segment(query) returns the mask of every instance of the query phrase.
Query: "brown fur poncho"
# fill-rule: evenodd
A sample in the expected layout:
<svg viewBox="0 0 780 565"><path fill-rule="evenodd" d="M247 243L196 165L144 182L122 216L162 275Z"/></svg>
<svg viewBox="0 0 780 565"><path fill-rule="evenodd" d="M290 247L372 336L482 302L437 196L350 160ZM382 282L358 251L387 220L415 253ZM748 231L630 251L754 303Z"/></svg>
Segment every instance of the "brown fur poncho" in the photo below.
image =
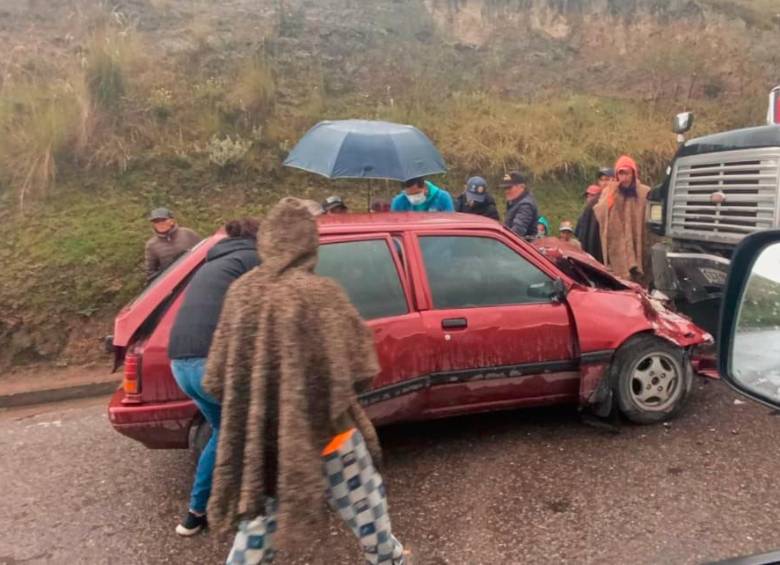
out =
<svg viewBox="0 0 780 565"><path fill-rule="evenodd" d="M288 553L290 548L309 546L328 536L324 480L320 452L334 434L354 426L362 432L375 458L379 457L376 432L357 402L355 388L358 382L372 378L379 371L372 336L338 283L313 274L317 259L318 233L314 218L300 199L284 198L272 209L261 228L260 253L264 263L237 280L228 292L209 355L203 387L222 403L222 416L212 490L208 507L209 521L223 530L235 527L240 519L250 519L264 513L266 496L278 499L278 530L273 543L278 550Z"/></svg>
<svg viewBox="0 0 780 565"><path fill-rule="evenodd" d="M649 188L639 182L637 166L631 158L624 156L616 162L615 169L628 168L633 170L636 183L636 196L626 197L620 190L617 182L612 182L603 190L599 200L592 210L599 224L603 257L604 262L616 276L631 280L631 269L636 269L639 275L644 272L645 248L645 213Z"/></svg>

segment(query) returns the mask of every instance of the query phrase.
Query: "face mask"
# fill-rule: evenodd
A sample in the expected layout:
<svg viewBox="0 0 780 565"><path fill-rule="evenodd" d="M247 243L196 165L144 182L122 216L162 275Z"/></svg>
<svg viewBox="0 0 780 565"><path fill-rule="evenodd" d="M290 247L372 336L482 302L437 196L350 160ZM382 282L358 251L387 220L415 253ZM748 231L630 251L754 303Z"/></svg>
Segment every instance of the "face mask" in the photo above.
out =
<svg viewBox="0 0 780 565"><path fill-rule="evenodd" d="M406 193L406 197L412 205L419 205L424 203L426 199L426 194L423 192L411 195Z"/></svg>

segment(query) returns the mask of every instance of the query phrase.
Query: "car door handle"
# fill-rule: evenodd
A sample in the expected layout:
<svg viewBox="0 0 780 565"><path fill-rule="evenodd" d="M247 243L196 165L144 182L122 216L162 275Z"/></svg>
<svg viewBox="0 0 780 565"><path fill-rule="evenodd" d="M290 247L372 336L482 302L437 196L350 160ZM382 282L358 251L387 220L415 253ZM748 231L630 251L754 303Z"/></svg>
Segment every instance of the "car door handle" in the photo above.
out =
<svg viewBox="0 0 780 565"><path fill-rule="evenodd" d="M443 319L441 324L443 329L447 330L460 329L464 329L468 327L468 322L466 318L453 318L449 319Z"/></svg>

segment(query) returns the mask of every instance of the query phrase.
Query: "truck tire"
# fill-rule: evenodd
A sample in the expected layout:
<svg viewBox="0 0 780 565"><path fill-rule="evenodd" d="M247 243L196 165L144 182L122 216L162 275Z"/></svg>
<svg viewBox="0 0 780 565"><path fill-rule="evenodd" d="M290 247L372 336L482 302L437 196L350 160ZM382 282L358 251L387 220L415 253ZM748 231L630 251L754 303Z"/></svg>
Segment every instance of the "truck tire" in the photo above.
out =
<svg viewBox="0 0 780 565"><path fill-rule="evenodd" d="M612 368L613 384L620 411L631 421L638 424L651 424L666 421L676 416L683 408L691 391L693 382L693 371L681 348L652 335L640 335L629 340L617 351Z"/></svg>

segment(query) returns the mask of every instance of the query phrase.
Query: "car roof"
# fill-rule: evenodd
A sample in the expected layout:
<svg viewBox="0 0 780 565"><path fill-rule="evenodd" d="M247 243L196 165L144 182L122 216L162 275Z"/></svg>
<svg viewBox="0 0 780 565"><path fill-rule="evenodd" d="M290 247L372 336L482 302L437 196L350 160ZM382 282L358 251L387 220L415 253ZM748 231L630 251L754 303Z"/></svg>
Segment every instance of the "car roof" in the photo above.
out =
<svg viewBox="0 0 780 565"><path fill-rule="evenodd" d="M319 230L321 235L329 235L343 233L358 233L414 230L444 228L455 229L495 229L501 225L494 220L474 214L451 213L387 212L354 214L350 213L321 215L318 219Z"/></svg>

